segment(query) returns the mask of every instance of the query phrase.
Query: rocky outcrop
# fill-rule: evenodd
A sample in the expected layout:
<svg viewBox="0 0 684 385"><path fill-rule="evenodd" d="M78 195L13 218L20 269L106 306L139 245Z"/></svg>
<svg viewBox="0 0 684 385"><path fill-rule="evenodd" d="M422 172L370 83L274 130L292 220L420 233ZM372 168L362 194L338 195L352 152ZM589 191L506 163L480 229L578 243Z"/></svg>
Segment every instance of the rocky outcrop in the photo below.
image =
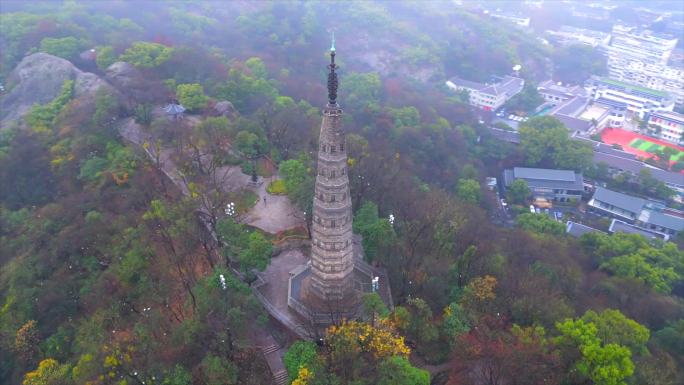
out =
<svg viewBox="0 0 684 385"><path fill-rule="evenodd" d="M109 88L113 93L117 93L113 87L95 74L81 71L70 62L64 59L44 53L37 53L25 57L9 75L6 87L8 91L0 100L0 127L4 127L13 121L18 120L29 111L34 104L42 104L50 102L58 95L64 82L68 80L74 80L74 98L79 99L85 103L93 103L95 94L101 87Z"/></svg>
<svg viewBox="0 0 684 385"><path fill-rule="evenodd" d="M240 115L231 102L227 101L221 101L216 103L213 107L213 113L219 116L224 116L231 120L236 118Z"/></svg>
<svg viewBox="0 0 684 385"><path fill-rule="evenodd" d="M117 88L127 99L127 104L131 107L140 103L146 103L155 104L165 102L167 98L166 89L162 82L150 80L139 70L128 62L115 62L107 68L104 78Z"/></svg>

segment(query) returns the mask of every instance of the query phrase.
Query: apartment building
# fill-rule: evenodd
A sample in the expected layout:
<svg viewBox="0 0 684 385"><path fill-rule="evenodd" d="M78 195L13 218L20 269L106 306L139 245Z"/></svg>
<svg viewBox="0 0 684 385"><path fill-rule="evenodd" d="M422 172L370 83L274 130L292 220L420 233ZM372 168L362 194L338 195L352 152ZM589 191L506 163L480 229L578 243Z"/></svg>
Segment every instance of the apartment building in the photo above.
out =
<svg viewBox="0 0 684 385"><path fill-rule="evenodd" d="M524 85L524 79L506 75L495 83L489 84L470 81L456 77L449 79L446 83L447 87L455 91L467 90L469 93L469 99L470 105L489 111L497 110L507 101L521 91Z"/></svg>
<svg viewBox="0 0 684 385"><path fill-rule="evenodd" d="M593 76L586 82L585 87L591 97L596 100L601 99L606 102L618 102L626 105L626 110L630 113L644 119L646 114L657 111L672 111L674 107L674 100L671 95L666 92L651 89L634 84L619 81L607 78Z"/></svg>
<svg viewBox="0 0 684 385"><path fill-rule="evenodd" d="M684 145L684 115L673 112L654 112L650 114L648 119L649 127L657 127L654 133L662 139L678 145Z"/></svg>

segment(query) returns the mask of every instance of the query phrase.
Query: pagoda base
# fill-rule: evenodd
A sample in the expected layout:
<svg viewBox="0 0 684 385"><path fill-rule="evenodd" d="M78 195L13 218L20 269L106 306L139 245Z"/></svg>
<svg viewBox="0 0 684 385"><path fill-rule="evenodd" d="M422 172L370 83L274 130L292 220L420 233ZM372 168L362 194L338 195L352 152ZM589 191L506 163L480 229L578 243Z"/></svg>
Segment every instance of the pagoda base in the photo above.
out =
<svg viewBox="0 0 684 385"><path fill-rule="evenodd" d="M356 319L361 316L361 298L364 293L371 291L372 271L365 262L356 260L352 276L353 288L340 300L324 300L314 290L311 277L311 266L307 264L291 271L288 294L288 307L312 326L318 328L340 323L344 320Z"/></svg>

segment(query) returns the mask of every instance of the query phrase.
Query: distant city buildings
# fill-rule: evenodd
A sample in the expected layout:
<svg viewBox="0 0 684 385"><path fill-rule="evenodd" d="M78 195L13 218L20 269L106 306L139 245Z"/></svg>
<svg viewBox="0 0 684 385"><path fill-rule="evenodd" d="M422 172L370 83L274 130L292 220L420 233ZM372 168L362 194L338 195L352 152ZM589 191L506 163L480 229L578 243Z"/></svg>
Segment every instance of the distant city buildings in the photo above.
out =
<svg viewBox="0 0 684 385"><path fill-rule="evenodd" d="M569 170L564 170L533 168L514 167L516 168L504 170L503 178L504 186L509 187L516 180L521 179L526 181L530 189L534 199L544 199L550 201L564 202L579 201L584 190L582 174Z"/></svg>
<svg viewBox="0 0 684 385"><path fill-rule="evenodd" d="M499 109L503 104L522 90L524 83L523 79L506 75L500 81L490 84L470 81L456 77L449 79L446 83L447 87L455 91L467 90L469 94L469 104L487 111Z"/></svg>
<svg viewBox="0 0 684 385"><path fill-rule="evenodd" d="M607 45L609 44L611 35L608 33L597 31L567 26L561 26L558 31L549 30L545 33L559 45L563 46L576 45L581 44L590 46L595 48L599 46Z"/></svg>
<svg viewBox="0 0 684 385"><path fill-rule="evenodd" d="M555 117L563 123L570 131L587 136L594 132L595 130L599 130L614 122L611 118L612 109L603 105L597 104L591 104L591 99L587 96L588 92L580 86L574 85L565 85L548 80L541 83L538 87L538 92L546 102L540 109L548 108L545 106L550 106L550 110L546 114Z"/></svg>
<svg viewBox="0 0 684 385"><path fill-rule="evenodd" d="M609 57L629 58L647 63L667 65L668 61L673 50L677 44L678 39L668 35L657 34L652 31L635 27L629 27L621 25L614 25L612 31L612 35L610 41L610 45L605 47Z"/></svg>
<svg viewBox="0 0 684 385"><path fill-rule="evenodd" d="M498 10L491 13L490 14L491 17L494 18L508 21L520 27L526 28L530 26L530 18L523 15L510 13L506 12L502 12Z"/></svg>

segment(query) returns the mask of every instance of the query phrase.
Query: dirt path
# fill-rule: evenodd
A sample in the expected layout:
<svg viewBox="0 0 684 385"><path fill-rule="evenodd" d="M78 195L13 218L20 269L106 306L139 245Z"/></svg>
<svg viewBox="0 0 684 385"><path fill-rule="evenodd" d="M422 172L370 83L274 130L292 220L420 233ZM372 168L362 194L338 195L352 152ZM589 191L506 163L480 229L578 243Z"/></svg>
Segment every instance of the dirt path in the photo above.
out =
<svg viewBox="0 0 684 385"><path fill-rule="evenodd" d="M291 203L287 196L281 195L271 195L265 189L273 178L266 178L256 191L260 198L257 203L244 218L244 222L250 225L261 229L272 234L296 227L305 226L305 215Z"/></svg>

